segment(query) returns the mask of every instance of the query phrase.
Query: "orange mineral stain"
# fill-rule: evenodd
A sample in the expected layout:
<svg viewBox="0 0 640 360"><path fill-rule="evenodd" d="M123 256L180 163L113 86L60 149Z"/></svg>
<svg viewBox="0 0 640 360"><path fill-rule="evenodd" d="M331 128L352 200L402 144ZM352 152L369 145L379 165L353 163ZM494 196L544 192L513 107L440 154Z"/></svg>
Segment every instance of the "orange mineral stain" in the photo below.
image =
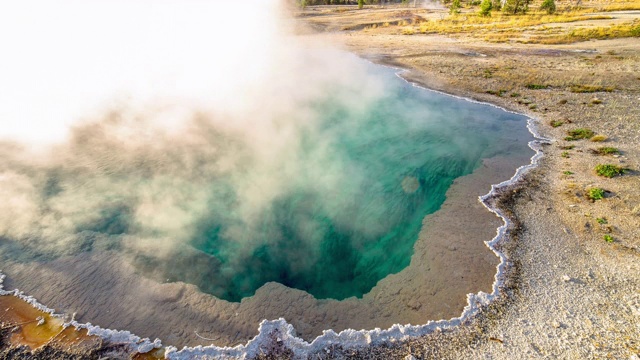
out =
<svg viewBox="0 0 640 360"><path fill-rule="evenodd" d="M7 295L5 296L0 296L0 320L3 324L2 328L15 327L9 339L11 345L17 346L21 345L25 345L32 349L35 349L47 343L51 340L63 330L63 320L35 308L18 297Z"/></svg>
<svg viewBox="0 0 640 360"><path fill-rule="evenodd" d="M164 359L165 357L165 349L163 348L159 348L146 353L139 353L133 356L132 359L135 360L149 360Z"/></svg>
<svg viewBox="0 0 640 360"><path fill-rule="evenodd" d="M0 329L12 329L9 338L10 346L27 346L32 350L48 345L73 353L81 353L102 347L103 340L99 336L88 335L87 329L77 329L72 326L64 327L64 321L60 318L39 310L23 300L13 295L0 296ZM159 348L146 353L138 353L132 356L132 359L143 360L164 359L165 348Z"/></svg>
<svg viewBox="0 0 640 360"><path fill-rule="evenodd" d="M64 347L76 347L82 344L88 345L88 343L94 344L100 341L97 337L87 335L86 329L77 330L73 327L69 327L65 328L63 319L51 315L35 308L18 297L10 295L0 296L0 321L2 324L2 328L14 328L8 340L12 346L21 346L25 345L34 350L44 345L49 344Z"/></svg>

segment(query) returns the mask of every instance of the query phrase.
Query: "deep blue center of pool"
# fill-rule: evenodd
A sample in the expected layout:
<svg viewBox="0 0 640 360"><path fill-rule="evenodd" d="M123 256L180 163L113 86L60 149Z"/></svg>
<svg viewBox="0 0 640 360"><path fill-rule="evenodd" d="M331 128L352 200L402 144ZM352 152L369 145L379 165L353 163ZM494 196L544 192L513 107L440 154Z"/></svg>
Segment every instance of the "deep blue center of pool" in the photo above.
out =
<svg viewBox="0 0 640 360"><path fill-rule="evenodd" d="M297 157L313 167L322 146L322 158L332 160L328 166L324 160L317 166L324 166L328 175L337 175L340 180L335 188L318 190L313 175L302 172L295 175L300 179L262 211L256 222L259 232L246 232L247 238L238 241L237 231L230 237L230 228L238 224L236 195L231 185L211 198L211 211L198 222L191 244L212 258L206 273L194 280L202 290L232 302L253 295L258 288L271 281L306 291L318 298L342 299L354 296L361 297L387 275L399 272L408 265L425 216L438 210L445 199L445 193L456 178L470 173L481 164L482 159L499 155L508 156L528 150L522 138L526 133L525 118L491 106L475 103L414 87L399 79L391 69L371 66L386 83L384 96L363 109L353 109L329 95L324 100L308 105L321 115L320 125L303 134Z"/></svg>

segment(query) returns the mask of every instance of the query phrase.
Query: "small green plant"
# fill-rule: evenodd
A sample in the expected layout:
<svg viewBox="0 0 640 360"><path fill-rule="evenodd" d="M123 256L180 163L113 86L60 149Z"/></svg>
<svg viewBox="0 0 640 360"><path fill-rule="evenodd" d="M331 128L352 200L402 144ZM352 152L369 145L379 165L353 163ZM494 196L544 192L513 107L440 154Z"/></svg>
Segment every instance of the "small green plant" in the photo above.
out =
<svg viewBox="0 0 640 360"><path fill-rule="evenodd" d="M453 0L449 10L451 15L456 15L460 13L461 5L460 0Z"/></svg>
<svg viewBox="0 0 640 360"><path fill-rule="evenodd" d="M595 168L596 173L601 176L607 177L608 178L612 178L616 176L621 175L625 172L625 169L613 164L598 164Z"/></svg>
<svg viewBox="0 0 640 360"><path fill-rule="evenodd" d="M575 145L566 145L564 146L560 146L559 148L563 150L570 150L575 148Z"/></svg>
<svg viewBox="0 0 640 360"><path fill-rule="evenodd" d="M604 198L605 194L605 190L601 188L594 187L587 190L587 198L588 198L593 201L600 200Z"/></svg>
<svg viewBox="0 0 640 360"><path fill-rule="evenodd" d="M607 219L603 217L604 218L597 218L596 221L600 224L607 224L608 222L608 220Z"/></svg>
<svg viewBox="0 0 640 360"><path fill-rule="evenodd" d="M483 0L480 6L480 8L479 15L482 16L487 17L491 16L491 11L493 8L492 0Z"/></svg>
<svg viewBox="0 0 640 360"><path fill-rule="evenodd" d="M365 1L363 0L358 0L358 9L362 9L364 7Z"/></svg>
<svg viewBox="0 0 640 360"><path fill-rule="evenodd" d="M605 234L603 237L605 241L609 243L613 243L614 242L614 238L610 235L609 234Z"/></svg>
<svg viewBox="0 0 640 360"><path fill-rule="evenodd" d="M554 128L558 127L564 124L564 122L562 121L557 120L554 120L550 121L550 126L552 126Z"/></svg>
<svg viewBox="0 0 640 360"><path fill-rule="evenodd" d="M620 154L620 150L614 147L598 147L600 148L590 150L592 153L598 155L611 155Z"/></svg>
<svg viewBox="0 0 640 360"><path fill-rule="evenodd" d="M603 103L601 102L603 101L597 98L592 98L594 99L591 99L590 103L595 105Z"/></svg>
<svg viewBox="0 0 640 360"><path fill-rule="evenodd" d="M573 141L583 139L588 139L592 138L595 134L594 133L591 129L585 128L576 128L578 129L571 130L566 133L570 136L564 138L568 141Z"/></svg>
<svg viewBox="0 0 640 360"><path fill-rule="evenodd" d="M596 135L589 139L593 142L602 142L607 140L607 136L603 135Z"/></svg>
<svg viewBox="0 0 640 360"><path fill-rule="evenodd" d="M566 175L573 175L574 173L570 171L564 171L563 174Z"/></svg>
<svg viewBox="0 0 640 360"><path fill-rule="evenodd" d="M565 158L569 158L570 156L569 157L569 152L565 151L561 153L561 157Z"/></svg>
<svg viewBox="0 0 640 360"><path fill-rule="evenodd" d="M511 93L510 96L516 98L516 97L520 97L522 95L516 92L513 93Z"/></svg>
<svg viewBox="0 0 640 360"><path fill-rule="evenodd" d="M548 85L538 84L528 84L527 83L526 88L533 90L547 89L549 87Z"/></svg>
<svg viewBox="0 0 640 360"><path fill-rule="evenodd" d="M546 11L548 14L552 14L556 12L556 5L554 0L544 0L540 7L541 12L542 11Z"/></svg>

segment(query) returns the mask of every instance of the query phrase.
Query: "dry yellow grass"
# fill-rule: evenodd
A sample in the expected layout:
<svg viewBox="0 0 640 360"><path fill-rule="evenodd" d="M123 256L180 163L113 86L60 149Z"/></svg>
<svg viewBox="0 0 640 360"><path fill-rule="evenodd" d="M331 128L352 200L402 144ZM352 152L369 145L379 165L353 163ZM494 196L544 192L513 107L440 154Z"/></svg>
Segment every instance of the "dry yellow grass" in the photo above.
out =
<svg viewBox="0 0 640 360"><path fill-rule="evenodd" d="M640 37L640 21L636 20L628 23L607 26L584 28L579 28L571 30L558 34L552 34L545 36L533 36L528 42L533 43L550 44L548 45L559 44L565 44L594 39L607 39L631 37Z"/></svg>
<svg viewBox="0 0 640 360"><path fill-rule="evenodd" d="M602 12L619 11L640 10L640 1L621 1L619 2L600 6L594 9L595 11Z"/></svg>
<svg viewBox="0 0 640 360"><path fill-rule="evenodd" d="M452 16L442 19L424 21L419 23L419 32L424 33L438 33L443 34L464 33L482 31L492 31L508 29L515 29L557 23L567 23L579 21L605 19L609 19L612 17L603 15L597 16L593 16L579 12L570 12L554 15L550 15L539 13L512 15L501 13L497 13L490 17L486 17L475 14Z"/></svg>
<svg viewBox="0 0 640 360"><path fill-rule="evenodd" d="M593 39L602 39L640 36L640 22L636 21L609 26L585 27L574 29L557 26L545 26L553 24L571 23L581 21L605 20L613 18L607 15L589 15L588 10L573 11L551 15L539 13L512 15L497 13L490 17L486 17L474 14L451 16L445 18L422 21L418 21L411 25L405 22L400 34L411 35L416 33L429 34L435 33L448 35L463 34L479 38L489 42L503 42L514 41L524 43L559 44L571 43ZM522 29L534 32L533 36L522 38Z"/></svg>

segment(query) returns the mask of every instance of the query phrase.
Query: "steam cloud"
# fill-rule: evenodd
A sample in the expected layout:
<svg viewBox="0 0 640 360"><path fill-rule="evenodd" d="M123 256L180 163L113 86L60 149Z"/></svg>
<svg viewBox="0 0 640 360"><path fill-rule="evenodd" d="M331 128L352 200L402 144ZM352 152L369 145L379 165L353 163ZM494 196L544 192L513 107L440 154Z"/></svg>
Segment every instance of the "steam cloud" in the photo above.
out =
<svg viewBox="0 0 640 360"><path fill-rule="evenodd" d="M455 138L446 145L465 150L466 159L451 159L440 142L457 129L436 129L412 122L413 116L390 122L392 128L376 129L375 116L391 116L401 108L407 113L425 110L408 101L402 102L402 90L387 84L359 59L334 48L292 35L292 24L283 17L284 9L278 1L81 1L16 1L0 12L0 43L7 44L0 62L0 199L0 241L4 255L17 259L49 258L91 250L117 250L131 254L139 268L159 277L192 282L211 293L237 301L271 278L294 284L309 276L318 278L305 284L318 295L344 297L364 293L389 272L398 271L408 263L413 242L398 248L396 238L383 236L403 228L414 241L424 213L438 208L450 180L474 169L485 144ZM405 142L405 134L434 138L434 143L410 150L393 145L385 152L376 153L376 146ZM362 277L360 288L335 293L335 288L352 282L354 277ZM385 167L393 174L384 181L370 178ZM426 152L440 161L429 167L419 159ZM343 265L328 262L327 251L343 259ZM367 162L358 154L373 154L379 161ZM356 254L367 248L373 255L362 259ZM391 263L381 270L378 257ZM398 158L406 162L403 168L394 168ZM344 151L345 141L358 149ZM329 234L334 243L320 245ZM322 277L334 279L321 286Z"/></svg>

